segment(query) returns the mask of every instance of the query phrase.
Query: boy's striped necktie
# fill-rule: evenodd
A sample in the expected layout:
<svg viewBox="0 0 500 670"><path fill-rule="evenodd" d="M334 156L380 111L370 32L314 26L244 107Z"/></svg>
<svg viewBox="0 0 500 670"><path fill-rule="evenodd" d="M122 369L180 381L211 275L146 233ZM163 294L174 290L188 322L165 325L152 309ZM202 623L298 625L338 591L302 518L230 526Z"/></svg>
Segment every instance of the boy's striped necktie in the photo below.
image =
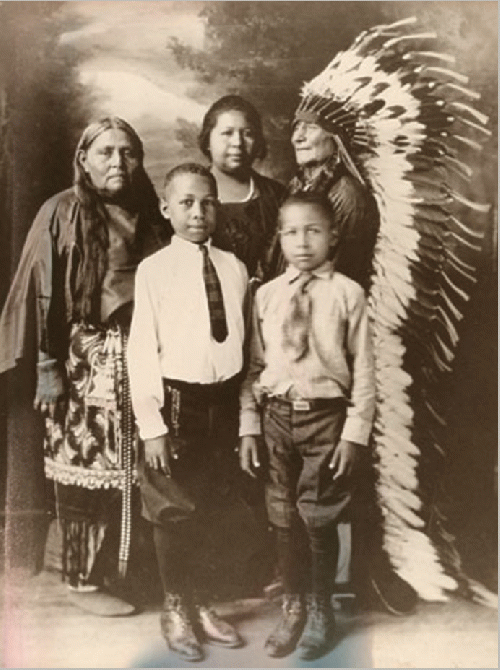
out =
<svg viewBox="0 0 500 670"><path fill-rule="evenodd" d="M287 312L282 326L284 351L295 361L302 359L309 352L309 335L311 324L311 318L312 306L311 299L308 289L311 282L315 277L310 272L302 272L297 279L297 287L291 298Z"/></svg>
<svg viewBox="0 0 500 670"><path fill-rule="evenodd" d="M203 254L203 275L207 297L212 337L219 343L223 342L227 338L228 330L225 310L222 291L220 281L213 263L210 258L207 246L202 244L200 248Z"/></svg>

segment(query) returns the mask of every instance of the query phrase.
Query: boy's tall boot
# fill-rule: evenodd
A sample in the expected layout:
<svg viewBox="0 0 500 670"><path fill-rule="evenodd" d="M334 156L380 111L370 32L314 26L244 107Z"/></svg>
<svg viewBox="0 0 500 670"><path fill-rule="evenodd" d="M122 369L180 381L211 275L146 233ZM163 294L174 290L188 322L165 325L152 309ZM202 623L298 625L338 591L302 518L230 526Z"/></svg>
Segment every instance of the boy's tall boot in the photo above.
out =
<svg viewBox="0 0 500 670"><path fill-rule="evenodd" d="M201 597L199 593L195 592L193 617L194 615L195 629L199 638L212 645L230 648L237 648L243 646L243 641L235 628L226 621L219 617L212 607L208 605L205 598Z"/></svg>
<svg viewBox="0 0 500 670"><path fill-rule="evenodd" d="M162 634L166 641L170 650L181 658L193 662L203 660L203 652L195 634L191 621L189 609L189 604L185 596L178 594L166 593L163 608L160 619L161 629Z"/></svg>
<svg viewBox="0 0 500 670"><path fill-rule="evenodd" d="M324 654L328 649L334 635L335 629L335 620L330 598L327 594L310 593L307 599L307 622L298 646L300 658L304 660L313 660Z"/></svg>
<svg viewBox="0 0 500 670"><path fill-rule="evenodd" d="M282 614L277 626L265 642L265 649L268 655L272 657L282 657L292 653L295 649L303 631L306 621L306 608L303 596L300 594L285 594L283 597L282 610Z"/></svg>
<svg viewBox="0 0 500 670"><path fill-rule="evenodd" d="M332 592L332 571L337 563L338 549L338 540L335 527L333 534L325 529L318 530L311 538L311 591L307 597L307 622L298 646L299 655L302 660L313 660L324 654L328 649L334 637L335 629L335 618L331 602Z"/></svg>
<svg viewBox="0 0 500 670"><path fill-rule="evenodd" d="M281 617L276 627L265 642L265 650L270 657L282 657L292 653L295 649L305 626L307 613L304 596L304 566L307 562L307 544L299 529L294 532L291 528L285 529L277 528L277 550L284 590Z"/></svg>
<svg viewBox="0 0 500 670"><path fill-rule="evenodd" d="M154 526L154 540L157 556L160 575L165 595L163 607L160 619L161 631L171 651L183 659L192 662L203 660L204 655L198 639L194 631L192 605L188 592L187 572L182 540L174 530L170 531L160 526Z"/></svg>

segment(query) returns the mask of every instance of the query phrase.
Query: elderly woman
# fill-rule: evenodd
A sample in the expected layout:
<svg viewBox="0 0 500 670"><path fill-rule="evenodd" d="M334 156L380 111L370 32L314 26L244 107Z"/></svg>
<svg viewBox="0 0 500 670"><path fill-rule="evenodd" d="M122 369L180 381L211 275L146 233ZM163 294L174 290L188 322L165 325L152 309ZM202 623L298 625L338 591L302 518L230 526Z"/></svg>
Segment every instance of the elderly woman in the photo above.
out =
<svg viewBox="0 0 500 670"><path fill-rule="evenodd" d="M238 95L228 95L217 100L209 109L204 117L199 138L199 147L210 162L212 172L217 182L219 198L222 204L216 233L213 242L219 247L233 252L246 266L250 277L265 281L276 276L278 259L272 253L276 230L277 212L287 190L283 185L256 172L253 168L255 161L265 158L267 150L260 116L253 105Z"/></svg>
<svg viewBox="0 0 500 670"><path fill-rule="evenodd" d="M0 322L1 343L0 372L14 367L23 354L28 290L32 284L36 295L38 348L37 383L34 404L45 416L46 431L44 451L46 477L54 482L56 509L63 531L62 566L70 588L85 604L96 594L105 577L116 571L118 558L120 572L124 574L129 553L133 446L135 440L125 365L124 349L131 316L135 270L140 260L166 243L169 231L161 216L155 190L143 167L143 146L135 130L123 120L113 116L89 125L83 132L74 155L74 186L52 197L41 208L28 235L17 271ZM128 613L128 608L102 594L87 606L102 614Z"/></svg>

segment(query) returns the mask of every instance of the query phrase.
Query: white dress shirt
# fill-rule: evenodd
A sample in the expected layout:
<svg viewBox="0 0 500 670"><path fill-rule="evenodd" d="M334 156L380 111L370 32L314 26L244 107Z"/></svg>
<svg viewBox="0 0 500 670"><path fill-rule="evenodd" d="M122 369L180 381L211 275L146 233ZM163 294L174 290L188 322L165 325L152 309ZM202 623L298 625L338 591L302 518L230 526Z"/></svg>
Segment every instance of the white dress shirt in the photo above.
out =
<svg viewBox="0 0 500 670"><path fill-rule="evenodd" d="M283 346L283 326L300 273L291 265L284 274L259 288L255 296L249 370L241 391L240 435L255 435L261 432L259 409L256 400L264 395L287 395L291 397L307 399L344 397L349 401L347 415L341 438L362 444L367 444L372 425L375 406L375 371L364 292L359 285L342 274L334 271L331 262L326 263L313 272L314 279L307 288L312 304L312 314L308 353L296 362L286 355Z"/></svg>
<svg viewBox="0 0 500 670"><path fill-rule="evenodd" d="M162 377L193 383L208 384L227 380L241 371L243 362L243 347L245 332L244 305L248 284L248 277L244 265L233 255L208 244L210 257L218 274L222 290L229 334L224 342L218 343L211 337L209 311L203 276L203 255L199 246L174 235L170 244L140 263L137 271L135 285L135 302L127 353L132 403L141 438L146 440L169 432L160 413L164 400Z"/></svg>

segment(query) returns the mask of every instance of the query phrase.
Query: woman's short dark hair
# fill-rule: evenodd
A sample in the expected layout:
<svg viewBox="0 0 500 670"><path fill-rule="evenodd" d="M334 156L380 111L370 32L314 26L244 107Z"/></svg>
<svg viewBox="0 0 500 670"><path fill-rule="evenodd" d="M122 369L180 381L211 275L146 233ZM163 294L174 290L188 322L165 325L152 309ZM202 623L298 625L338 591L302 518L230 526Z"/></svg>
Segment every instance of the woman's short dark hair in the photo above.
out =
<svg viewBox="0 0 500 670"><path fill-rule="evenodd" d="M227 95L217 100L209 109L204 116L201 129L198 140L201 151L211 161L209 145L210 145L210 135L217 122L219 116L223 113L231 111L239 111L245 116L255 136L255 140L254 159L262 160L267 155L267 145L264 137L261 118L259 113L255 107L249 102L240 96L236 95Z"/></svg>

